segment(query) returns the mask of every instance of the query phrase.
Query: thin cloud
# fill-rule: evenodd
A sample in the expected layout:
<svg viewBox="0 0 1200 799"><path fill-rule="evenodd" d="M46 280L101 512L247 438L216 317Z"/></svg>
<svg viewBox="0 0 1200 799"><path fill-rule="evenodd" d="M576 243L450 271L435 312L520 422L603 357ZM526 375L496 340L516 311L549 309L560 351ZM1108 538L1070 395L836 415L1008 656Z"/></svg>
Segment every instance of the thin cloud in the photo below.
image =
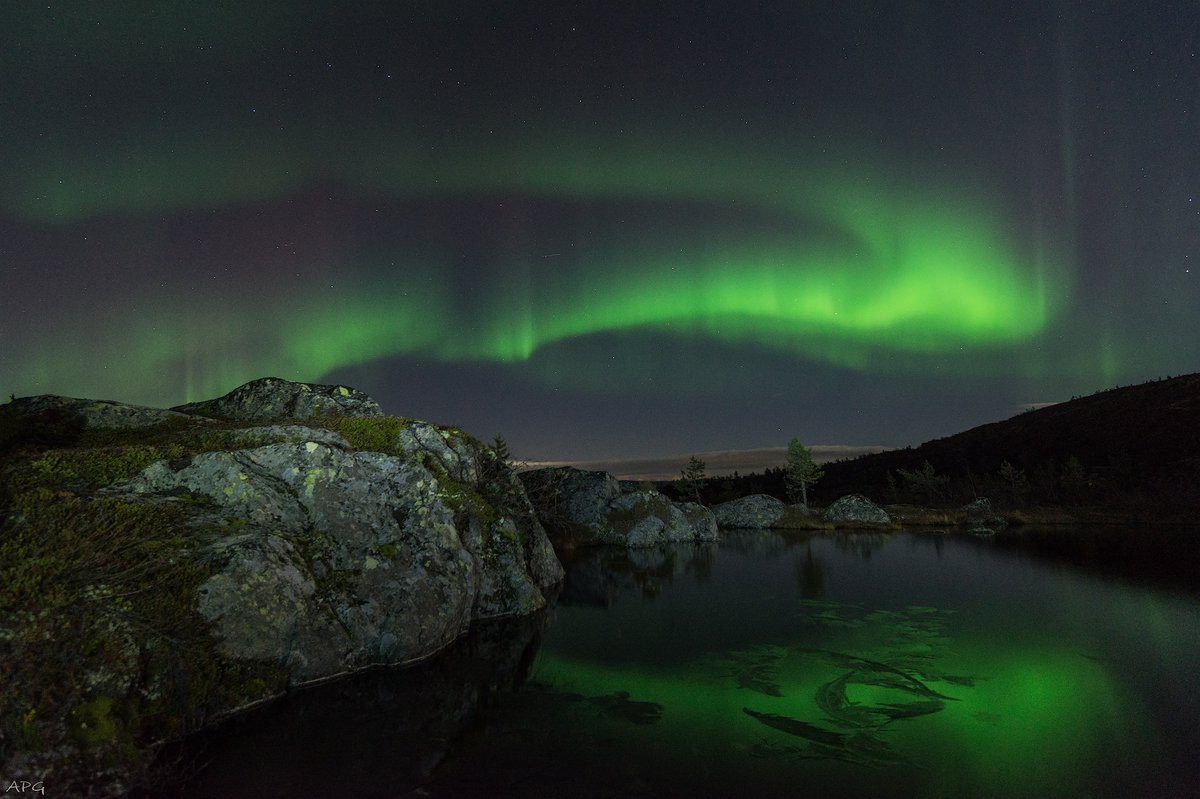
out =
<svg viewBox="0 0 1200 799"><path fill-rule="evenodd" d="M665 480L677 478L691 456L687 454L648 458L581 461L532 461L523 463L522 468L534 468L572 466L580 469L606 471L621 479L638 480ZM734 473L747 474L784 466L786 459L786 447L693 453L706 464L706 473L710 476L725 476ZM888 447L872 446L838 445L812 445L813 459L819 464L885 451Z"/></svg>
<svg viewBox="0 0 1200 799"><path fill-rule="evenodd" d="M1060 404L1060 401L1049 401L1047 402L1036 402L1022 403L1019 407L1024 411L1028 411L1035 410Z"/></svg>

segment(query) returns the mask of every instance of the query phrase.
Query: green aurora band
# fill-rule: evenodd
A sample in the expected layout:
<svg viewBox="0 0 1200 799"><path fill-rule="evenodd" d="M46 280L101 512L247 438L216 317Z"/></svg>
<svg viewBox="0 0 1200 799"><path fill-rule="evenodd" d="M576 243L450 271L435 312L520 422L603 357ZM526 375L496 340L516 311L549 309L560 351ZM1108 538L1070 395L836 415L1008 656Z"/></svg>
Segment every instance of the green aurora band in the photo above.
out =
<svg viewBox="0 0 1200 799"><path fill-rule="evenodd" d="M564 146L561 141L440 144L412 137L402 146L394 136L374 135L345 143L339 158L309 141L278 142L219 147L207 140L190 147L142 144L145 150L114 146L110 157L57 155L48 169L28 171L6 191L8 208L34 225L62 226L106 214L137 218L165 211L231 207L277 199L331 173L337 182L368 194L407 198L508 194L566 202L726 203L735 208L796 219L797 230L826 229L830 234L777 240L684 241L618 242L576 255L567 269L534 253L509 264L485 298L454 285L452 266L429 254L388 253L388 263L360 265L331 303L326 286L287 286L265 302L147 294L136 304L163 312L112 320L101 335L46 336L26 347L3 377L20 392L43 390L102 395L161 383L163 374L184 374L184 384L145 391L137 400L174 402L213 396L264 373L314 380L334 369L403 354L449 361L524 362L549 345L606 332L649 330L683 338L704 337L754 345L855 369L894 369L932 357L970 371L970 355L1027 342L1043 331L1068 291L1067 259L1055 244L1016 237L1000 206L930 170L913 186L914 169L869 169L866 156L830 158L816 168L786 145L731 159L728 143L612 145L603 137Z"/></svg>

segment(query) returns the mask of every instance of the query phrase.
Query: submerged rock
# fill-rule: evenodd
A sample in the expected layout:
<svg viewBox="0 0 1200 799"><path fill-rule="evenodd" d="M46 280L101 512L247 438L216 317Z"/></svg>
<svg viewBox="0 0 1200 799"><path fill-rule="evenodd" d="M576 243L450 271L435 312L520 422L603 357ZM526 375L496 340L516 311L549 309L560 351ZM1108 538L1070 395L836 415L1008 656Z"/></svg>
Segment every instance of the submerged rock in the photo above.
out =
<svg viewBox="0 0 1200 799"><path fill-rule="evenodd" d="M714 506L712 511L720 528L771 528L785 515L785 504L777 498L764 494L754 494Z"/></svg>
<svg viewBox="0 0 1200 799"><path fill-rule="evenodd" d="M632 700L628 691L619 691L608 695L583 698L599 710L600 714L608 718L638 725L647 725L654 724L661 720L663 709L663 705L653 702Z"/></svg>
<svg viewBox="0 0 1200 799"><path fill-rule="evenodd" d="M891 525L891 520L887 513L864 496L857 494L850 494L839 499L825 510L825 520L836 523L848 523L871 525Z"/></svg>
<svg viewBox="0 0 1200 799"><path fill-rule="evenodd" d="M313 785L337 785L336 796L419 796L442 762L478 731L480 713L524 684L549 614L543 611L525 617L500 619L475 624L467 634L435 657L405 670L375 669L326 685L288 695L265 713L250 713L232 723L209 728L166 753L156 779L155 797L176 795L224 797L250 795L240 777L253 773L253 785L272 787L267 795L295 797L322 795ZM325 752L333 741L341 753L377 751L383 739L388 745L386 757L370 758L370 768L349 768L345 757L309 757L299 770L295 753ZM287 743L280 745L280 729L287 729Z"/></svg>
<svg viewBox="0 0 1200 799"><path fill-rule="evenodd" d="M655 490L645 489L623 493L619 482L610 474L598 471L587 471L566 467L555 467L520 473L520 478L541 522L557 544L565 546L611 544L632 547L649 547L671 542L714 541L717 537L716 523L710 511L695 503L676 503Z"/></svg>

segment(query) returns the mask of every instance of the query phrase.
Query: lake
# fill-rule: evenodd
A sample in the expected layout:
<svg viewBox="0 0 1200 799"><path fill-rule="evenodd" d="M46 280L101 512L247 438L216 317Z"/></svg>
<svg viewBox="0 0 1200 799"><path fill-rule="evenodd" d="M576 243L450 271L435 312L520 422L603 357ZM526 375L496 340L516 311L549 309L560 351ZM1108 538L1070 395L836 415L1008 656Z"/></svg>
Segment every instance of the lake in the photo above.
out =
<svg viewBox="0 0 1200 799"><path fill-rule="evenodd" d="M343 796L350 797L795 797L1062 797L1193 796L1200 785L1200 585L1193 532L1173 537L1132 530L1003 533L995 538L919 533L786 535L757 531L726 532L720 544L645 550L582 550L572 558L561 594L551 611L530 619L483 624L438 658L410 669L374 672L302 692L191 740L169 754L191 778L163 788L163 795L201 797Z"/></svg>

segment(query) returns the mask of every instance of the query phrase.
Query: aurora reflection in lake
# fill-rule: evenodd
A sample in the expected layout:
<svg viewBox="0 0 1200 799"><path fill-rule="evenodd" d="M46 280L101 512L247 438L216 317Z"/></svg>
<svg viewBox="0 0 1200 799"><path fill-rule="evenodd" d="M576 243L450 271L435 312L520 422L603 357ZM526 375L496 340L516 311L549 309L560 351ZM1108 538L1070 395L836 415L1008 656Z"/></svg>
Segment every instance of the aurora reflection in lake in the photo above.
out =
<svg viewBox="0 0 1200 799"><path fill-rule="evenodd" d="M720 544L649 550L581 550L568 565L568 582L544 622L487 627L442 657L413 669L369 674L299 694L190 743L184 760L203 765L181 790L190 797L328 795L363 797L433 796L712 797L1188 796L1200 785L1200 706L1193 675L1200 656L1200 595L1193 588L1111 576L1069 562L1037 556L1009 540L901 533L857 533L796 536L726 531Z"/></svg>

